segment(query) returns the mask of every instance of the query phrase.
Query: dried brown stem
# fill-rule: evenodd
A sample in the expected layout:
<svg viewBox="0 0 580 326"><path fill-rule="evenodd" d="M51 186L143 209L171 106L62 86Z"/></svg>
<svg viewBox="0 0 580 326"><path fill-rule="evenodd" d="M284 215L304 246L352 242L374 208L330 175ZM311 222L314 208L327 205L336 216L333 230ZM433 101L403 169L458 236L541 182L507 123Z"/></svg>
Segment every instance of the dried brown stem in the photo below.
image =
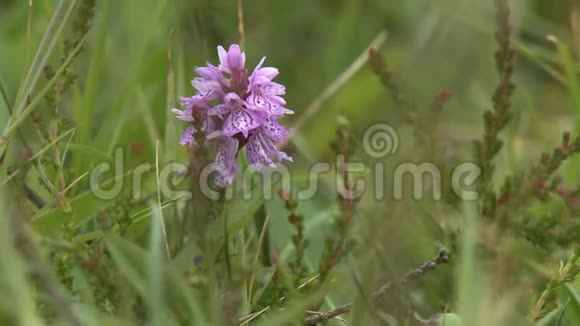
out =
<svg viewBox="0 0 580 326"><path fill-rule="evenodd" d="M428 260L419 266L403 275L401 279L394 283L389 281L373 294L374 299L386 294L393 286L397 285L401 286L418 279L428 272L436 269L438 265L448 263L451 254L445 249L441 249L438 253L436 257ZM338 307L329 311L316 313L306 318L304 325L315 325L319 323L349 312L354 304L350 303Z"/></svg>
<svg viewBox="0 0 580 326"><path fill-rule="evenodd" d="M238 30L240 38L240 48L245 51L245 29L244 20L243 9L242 0L237 0L237 5L238 25Z"/></svg>

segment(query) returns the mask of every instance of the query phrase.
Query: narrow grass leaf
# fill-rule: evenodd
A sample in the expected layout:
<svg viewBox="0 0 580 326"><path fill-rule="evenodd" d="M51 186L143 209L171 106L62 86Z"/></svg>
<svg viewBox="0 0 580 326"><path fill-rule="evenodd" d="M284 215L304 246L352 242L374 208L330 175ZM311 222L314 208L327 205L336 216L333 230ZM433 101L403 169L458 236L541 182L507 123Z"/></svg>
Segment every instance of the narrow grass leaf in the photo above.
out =
<svg viewBox="0 0 580 326"><path fill-rule="evenodd" d="M25 106L27 96L32 94L37 83L47 62L55 48L57 42L61 35L65 25L69 22L71 12L75 6L77 0L60 0L58 5L51 19L30 66L25 78L18 91L15 104L16 110L14 113L18 116Z"/></svg>
<svg viewBox="0 0 580 326"><path fill-rule="evenodd" d="M162 223L163 216L161 207L156 204L150 206L151 207L153 214L151 222L149 241L148 277L148 294L147 298L152 322L155 325L161 325L163 320L162 317L163 314L162 309L165 305L164 294L163 269L164 264L163 251L162 247L164 235Z"/></svg>
<svg viewBox="0 0 580 326"><path fill-rule="evenodd" d="M28 117L37 106L44 100L44 96L54 85L59 79L73 59L80 50L87 36L86 34L79 42L76 47L69 55L53 76L40 92L34 97L27 106L27 101L22 102L19 106L16 106L16 110L13 115L15 117L8 125L4 131L3 135L4 139L8 138Z"/></svg>
<svg viewBox="0 0 580 326"><path fill-rule="evenodd" d="M570 302L571 297L566 300L566 303L560 308L560 312L554 326L560 326L563 319L563 317L566 312Z"/></svg>
<svg viewBox="0 0 580 326"><path fill-rule="evenodd" d="M548 36L548 40L552 42L555 46L560 60L560 63L565 73L566 78L568 87L574 106L577 117L576 122L577 130L580 125L580 84L577 75L573 57L569 47L554 36Z"/></svg>
<svg viewBox="0 0 580 326"><path fill-rule="evenodd" d="M178 136L177 129L177 122L170 110L171 109L176 107L175 98L176 94L175 79L175 75L173 65L173 53L172 49L173 33L170 33L168 48L167 63L166 109L165 136L164 144L165 144L164 156L167 161L171 161L176 159L177 142Z"/></svg>
<svg viewBox="0 0 580 326"><path fill-rule="evenodd" d="M563 288L564 295L568 296L570 300L570 306L568 310L567 316L574 321L575 324L580 324L580 290L570 283L566 283L562 288Z"/></svg>

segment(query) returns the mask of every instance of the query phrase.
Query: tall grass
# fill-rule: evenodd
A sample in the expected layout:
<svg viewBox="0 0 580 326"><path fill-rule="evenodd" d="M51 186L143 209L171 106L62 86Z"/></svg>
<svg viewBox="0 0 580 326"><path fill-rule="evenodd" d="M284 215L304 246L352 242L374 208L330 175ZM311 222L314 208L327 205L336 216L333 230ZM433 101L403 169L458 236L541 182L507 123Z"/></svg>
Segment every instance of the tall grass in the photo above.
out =
<svg viewBox="0 0 580 326"><path fill-rule="evenodd" d="M458 325L576 325L580 323L579 238L580 189L577 178L578 104L576 8L565 2L480 1L396 2L365 0L280 2L276 1L33 0L0 2L0 117L4 126L0 142L1 186L0 195L0 325L317 325ZM282 146L294 157L289 186L277 179L264 186L257 172L250 175L252 199L242 199L240 181L231 189L234 199L209 200L196 189L202 162L213 154L180 146L178 139L182 126L168 110L178 105L178 96L191 94L192 67L217 60L215 46L243 42L250 67L263 55L282 72L278 79L287 86L287 103L297 113L286 121L294 131ZM441 199L431 197L435 182L423 182L425 197L413 198L413 183L405 176L403 198L395 198L393 180L397 166L430 162L441 171L443 183ZM480 193L479 200L461 200L451 185L452 169L467 161L477 162L484 176L470 190ZM365 132L376 123L389 124L398 134L398 150L375 158L365 149ZM306 200L296 194L311 181L310 168L320 162L329 162L332 170L319 176L317 194ZM382 179L387 190L379 201L371 190L355 200L343 194L364 181L369 187ZM350 171L347 164L364 163L365 171ZM115 196L103 199L117 184L123 184ZM280 191L272 198L263 198L269 187ZM93 179L105 162L112 168ZM168 179L160 172L172 163ZM194 191L192 199L177 191ZM560 21L571 19L573 28Z"/></svg>

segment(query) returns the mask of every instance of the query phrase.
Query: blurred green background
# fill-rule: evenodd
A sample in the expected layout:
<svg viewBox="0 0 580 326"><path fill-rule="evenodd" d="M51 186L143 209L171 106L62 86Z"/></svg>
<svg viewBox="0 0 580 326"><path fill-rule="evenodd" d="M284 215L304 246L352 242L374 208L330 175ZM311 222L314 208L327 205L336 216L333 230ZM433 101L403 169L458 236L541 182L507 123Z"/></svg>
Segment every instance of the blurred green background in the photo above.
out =
<svg viewBox="0 0 580 326"><path fill-rule="evenodd" d="M467 0L409 1L402 2L361 0L312 1L300 0L290 2L255 0L244 3L248 66L255 65L262 56L268 56L268 64L280 68L279 80L288 88L287 101L297 114L287 119L289 125L369 44L382 29L388 31L388 39L383 49L389 63L408 94L412 94L415 101L425 107L440 90L450 90L455 95L445 111L445 120L450 126L446 131L450 139L475 138L480 132L480 112L490 106L489 92L493 90L496 80L492 53L495 49L492 3L488 1ZM177 94L186 95L193 93L188 81L193 78L193 67L216 61L216 45L238 42L236 1L211 1L148 1L98 2L94 26L82 56L75 65L82 73L79 82L81 92L86 85L86 74L89 70L96 80L93 108L85 121L90 123L90 137L98 149L108 148L113 134L115 143L123 144L142 139L148 151L153 150L147 128L143 115L150 115L157 130L163 132L166 109L167 50L173 47L179 81ZM546 39L546 35L555 35L566 43L574 43L569 29L572 0L554 2L536 1L511 1L519 44L527 52L520 56L516 79L518 88L515 99L518 121L514 127L521 136L550 144L551 140L539 127L549 118L550 125L569 126L574 109L565 89L529 57L551 64L558 61L554 48ZM366 67L352 79L300 132L314 153L324 153L336 127L336 114L344 115L359 131L375 121L397 121L399 114L370 70ZM10 95L14 96L26 66L27 1L4 1L0 3L1 12L0 59L1 78ZM32 49L39 43L56 2L37 0L34 4L30 42ZM79 115L82 108L73 107L71 115ZM7 110L0 111L5 120Z"/></svg>
<svg viewBox="0 0 580 326"><path fill-rule="evenodd" d="M290 128L306 109L369 45L379 33L386 31L388 37L380 50L406 96L416 104L419 113L426 111L435 96L446 89L454 95L441 114L437 135L443 146L437 156L459 161L472 159L472 140L480 137L483 131L482 112L492 106L491 95L498 81L493 54L496 48L493 1L477 0L295 0L291 1L245 0L244 6L247 65L251 70L262 56L268 56L267 64L280 69L278 81L286 86L288 107L296 113L281 122ZM155 162L155 141L160 140L166 160L187 161L187 151L176 143L184 125L167 114L178 95L192 96L193 67L217 62L216 46L239 42L236 0L122 0L97 0L92 29L83 50L72 66L79 76L61 110L78 128L73 144L80 148L90 148L99 155L72 151L73 167L83 172L120 147L131 150L126 162L125 171L143 162ZM562 130L578 132L580 108L574 105L569 82L577 77L579 65L568 66L547 36L552 34L569 47L574 58L580 54L580 34L574 31L580 24L573 0L510 0L517 53L517 66L514 79L517 89L513 98L514 119L504 134L507 146L498 159L497 179L527 168L546 150L559 144ZM289 165L299 182L313 162L334 160L334 155L327 144L334 139L340 116L348 121L355 138L360 140L366 129L374 123L385 122L395 127L399 135L400 154L390 163L417 158L411 127L404 123L404 109L395 105L370 67L364 66L296 132L288 149L295 163ZM359 215L370 218L361 224L361 228L383 234L393 270L373 270L377 274L399 275L432 253L438 245L449 243L430 218L442 219L445 204L423 203L410 207L398 202L379 203L366 199L361 201ZM27 0L0 0L0 79L10 101L14 99L32 56L46 29L58 1L34 0L30 20ZM314 243L309 253L310 265L315 265L323 246L324 236L331 228L330 216L338 211L333 190L325 188L315 198L299 203ZM281 200L273 199L267 206L273 217L269 236L276 250L284 250L292 230L288 228ZM565 167L565 184L579 184L576 160ZM434 298L445 297L446 282L428 279ZM428 302L425 313L438 309L446 300L421 298L417 302ZM0 101L0 124L6 125L9 113L4 101ZM168 93L169 61L176 81L175 93ZM64 50L60 43L51 61L56 63ZM335 300L342 301L352 295L339 292ZM386 217L393 218L387 225L379 224ZM38 110L48 109L44 103ZM448 267L443 273L453 273Z"/></svg>
<svg viewBox="0 0 580 326"><path fill-rule="evenodd" d="M490 107L490 95L496 81L493 58L493 14L491 2L471 0L405 1L295 1L291 2L256 0L245 3L248 66L256 64L261 56L268 56L268 63L280 69L279 81L286 85L288 106L296 111L296 116L285 119L288 125L361 53L383 28L389 33L383 51L397 78L420 107L427 107L433 97L442 90L449 90L455 95L444 110L442 133L451 146L447 150L454 151L458 142L467 143L481 133L481 112ZM125 145L142 141L146 150L140 159L151 158L155 135L163 134L167 108L166 97L167 54L169 46L173 47L178 81L177 92L180 96L193 93L188 81L193 78L193 67L216 61L216 45L238 42L236 1L210 1L148 1L98 2L93 30L82 54L74 65L81 73L77 90L83 94L87 86L91 91L90 106L75 105L66 111L73 117L82 117L81 141L101 150L110 150L112 144ZM550 145L560 135L547 132L546 126L564 128L573 125L574 108L566 89L533 60L540 60L551 66L558 66L558 57L545 36L554 34L566 43L574 43L569 28L572 1L512 1L516 28L521 47L516 78L518 89L515 96L514 151L537 154L534 148ZM359 134L371 124L382 121L397 125L401 115L368 67L364 68L299 130L302 150L319 158L330 152L327 145L334 135L337 114L345 116ZM10 96L14 97L26 66L27 1L3 1L1 5L0 62L1 78ZM55 5L55 1L35 1L29 44L34 48L42 35ZM515 155L515 163L527 160L526 155ZM0 122L6 119L7 109L0 110ZM412 146L412 142L402 139L403 145Z"/></svg>

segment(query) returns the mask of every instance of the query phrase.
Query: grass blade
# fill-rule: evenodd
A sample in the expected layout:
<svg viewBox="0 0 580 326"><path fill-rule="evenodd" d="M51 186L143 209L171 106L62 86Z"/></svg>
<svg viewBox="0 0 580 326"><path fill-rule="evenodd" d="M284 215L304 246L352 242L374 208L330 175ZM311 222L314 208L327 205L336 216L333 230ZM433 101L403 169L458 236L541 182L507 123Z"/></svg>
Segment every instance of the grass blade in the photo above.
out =
<svg viewBox="0 0 580 326"><path fill-rule="evenodd" d="M48 61L65 26L68 22L72 11L76 4L77 0L61 0L57 7L42 39L27 73L25 78L20 87L17 94L14 114L19 115L24 108L26 101L26 97L32 93L42 73L43 69Z"/></svg>
<svg viewBox="0 0 580 326"><path fill-rule="evenodd" d="M54 75L41 91L37 94L31 102L27 106L25 101L16 106L16 110L13 114L14 118L4 130L2 144L5 144L7 139L26 119L39 104L44 100L44 96L54 85L59 79L78 52L80 51L88 35L85 35L79 42L75 49L72 51Z"/></svg>
<svg viewBox="0 0 580 326"><path fill-rule="evenodd" d="M568 298L566 302L562 308L561 307L560 312L556 321L554 325L555 326L559 326L561 323L564 315L569 305L571 298Z"/></svg>
<svg viewBox="0 0 580 326"><path fill-rule="evenodd" d="M159 206L156 204L152 205L153 217L152 215L149 242L149 256L147 269L148 271L148 300L150 316L153 325L163 325L163 316L162 308L164 307L164 292L163 270L164 262L162 246L164 236L163 227L163 216L162 209L159 202Z"/></svg>
<svg viewBox="0 0 580 326"><path fill-rule="evenodd" d="M177 122L170 109L176 107L175 98L176 94L175 75L173 65L173 55L171 43L169 43L168 48L168 56L167 60L168 64L167 72L166 101L166 110L165 137L164 144L165 142L165 154L164 156L166 161L171 161L176 159L176 154L178 134L176 131L177 129ZM169 38L171 42L173 39L173 33L171 33Z"/></svg>

